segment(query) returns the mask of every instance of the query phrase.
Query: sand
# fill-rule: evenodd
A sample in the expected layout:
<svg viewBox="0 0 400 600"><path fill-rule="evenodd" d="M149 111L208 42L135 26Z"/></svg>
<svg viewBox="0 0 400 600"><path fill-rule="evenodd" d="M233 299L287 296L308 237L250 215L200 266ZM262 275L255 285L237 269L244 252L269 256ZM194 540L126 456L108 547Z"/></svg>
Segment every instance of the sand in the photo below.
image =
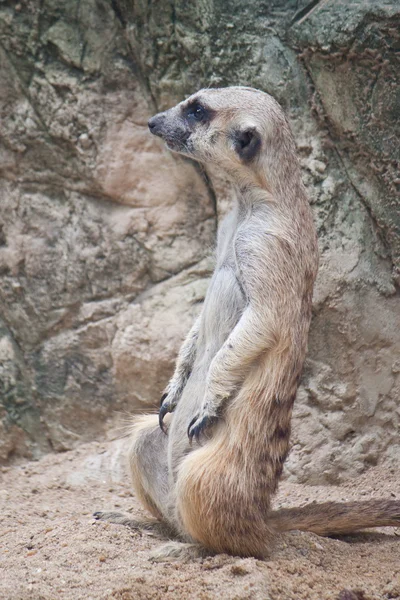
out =
<svg viewBox="0 0 400 600"><path fill-rule="evenodd" d="M125 527L93 520L92 513L97 510L114 510L128 513L137 518L144 514L133 494L123 465L124 441L87 444L67 453L48 455L39 461L2 468L0 475L0 600L150 600L167 599L269 600L374 600L400 598L400 529L389 528L339 539L322 538L315 535L296 532L282 536L268 559L264 561L220 555L182 562L156 563L151 558L151 552L166 541L150 533L140 534ZM282 483L276 505L291 506L303 504L308 501L345 500L387 497L400 499L400 476L393 470L374 467L356 480L340 486L310 486Z"/></svg>

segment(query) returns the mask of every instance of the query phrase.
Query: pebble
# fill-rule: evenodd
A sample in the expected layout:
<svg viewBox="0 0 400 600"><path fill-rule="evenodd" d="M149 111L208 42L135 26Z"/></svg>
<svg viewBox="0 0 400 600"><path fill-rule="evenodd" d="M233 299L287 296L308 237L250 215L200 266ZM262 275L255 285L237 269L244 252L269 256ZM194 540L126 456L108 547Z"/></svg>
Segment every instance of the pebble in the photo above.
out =
<svg viewBox="0 0 400 600"><path fill-rule="evenodd" d="M85 133L84 133L79 136L79 142L82 148L85 149L89 149L92 144L92 142L89 136Z"/></svg>

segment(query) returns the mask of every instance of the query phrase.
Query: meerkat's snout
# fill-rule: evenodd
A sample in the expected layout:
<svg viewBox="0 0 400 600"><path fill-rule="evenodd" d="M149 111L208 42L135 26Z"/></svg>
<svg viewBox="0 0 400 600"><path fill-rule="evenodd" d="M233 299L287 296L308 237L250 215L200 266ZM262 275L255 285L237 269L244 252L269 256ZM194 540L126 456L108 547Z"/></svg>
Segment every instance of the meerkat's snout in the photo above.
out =
<svg viewBox="0 0 400 600"><path fill-rule="evenodd" d="M161 114L156 115L149 119L148 124L149 129L151 133L155 135L159 135L159 133L158 133L162 128L162 124L165 118L163 113L159 113Z"/></svg>
<svg viewBox="0 0 400 600"><path fill-rule="evenodd" d="M189 154L190 152L188 141L191 135L191 131L184 119L181 118L178 110L179 106L158 114L157 114L148 121L148 125L150 132L164 140L169 149L180 153Z"/></svg>

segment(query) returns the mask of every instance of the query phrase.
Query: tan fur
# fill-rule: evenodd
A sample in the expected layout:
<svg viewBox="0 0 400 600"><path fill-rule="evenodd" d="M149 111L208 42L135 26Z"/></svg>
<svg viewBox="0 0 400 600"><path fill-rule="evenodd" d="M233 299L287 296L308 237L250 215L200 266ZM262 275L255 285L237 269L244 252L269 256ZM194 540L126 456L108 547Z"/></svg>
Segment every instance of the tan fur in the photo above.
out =
<svg viewBox="0 0 400 600"><path fill-rule="evenodd" d="M160 415L173 412L167 435L158 428L154 416L139 421L134 427L130 457L133 482L138 498L152 514L168 523L178 534L189 542L197 541L208 549L245 556L265 556L278 532L293 529L311 530L321 534L355 530L361 527L399 524L399 502L313 505L299 509L271 512L271 499L277 488L289 447L291 413L306 352L313 286L317 271L318 256L315 230L298 163L295 145L288 123L279 105L268 95L257 90L239 87L201 91L177 106L153 118L149 123L152 132L165 140L170 148L204 163L216 165L233 180L237 194L236 205L219 230L215 269L201 314L182 346L175 372L167 388ZM202 446L193 438L191 445L186 432L193 419L189 434L199 433Z"/></svg>

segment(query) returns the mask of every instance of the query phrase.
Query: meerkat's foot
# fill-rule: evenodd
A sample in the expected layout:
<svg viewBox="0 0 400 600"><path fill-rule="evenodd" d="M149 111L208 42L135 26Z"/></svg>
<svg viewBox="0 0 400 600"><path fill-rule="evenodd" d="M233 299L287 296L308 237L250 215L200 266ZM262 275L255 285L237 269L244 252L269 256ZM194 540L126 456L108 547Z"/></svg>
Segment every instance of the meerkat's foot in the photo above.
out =
<svg viewBox="0 0 400 600"><path fill-rule="evenodd" d="M97 520L106 521L110 523L126 526L134 530L139 532L143 531L152 532L165 536L171 535L172 531L166 524L154 519L132 519L130 516L115 512L108 512L98 511L93 514L93 517Z"/></svg>
<svg viewBox="0 0 400 600"><path fill-rule="evenodd" d="M171 541L148 553L150 561L155 562L189 561L198 558L203 558L214 554L199 544L195 543L190 543L175 541Z"/></svg>

